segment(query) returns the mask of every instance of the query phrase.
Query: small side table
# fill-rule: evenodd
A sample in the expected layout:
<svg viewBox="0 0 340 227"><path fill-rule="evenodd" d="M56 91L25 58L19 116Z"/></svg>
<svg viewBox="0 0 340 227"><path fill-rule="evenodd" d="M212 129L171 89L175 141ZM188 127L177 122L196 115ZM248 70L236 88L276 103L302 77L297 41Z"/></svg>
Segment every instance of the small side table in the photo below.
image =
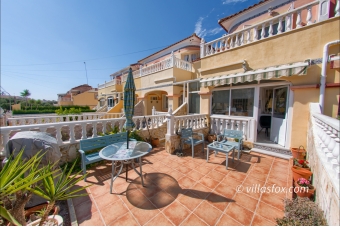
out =
<svg viewBox="0 0 340 227"><path fill-rule="evenodd" d="M209 159L209 149L215 150L215 157L217 153L217 152L221 152L226 154L226 169L228 169L228 155L231 150L233 154L233 160L232 160L234 163L235 146L231 145L224 144L219 142L214 142L207 145L207 163Z"/></svg>

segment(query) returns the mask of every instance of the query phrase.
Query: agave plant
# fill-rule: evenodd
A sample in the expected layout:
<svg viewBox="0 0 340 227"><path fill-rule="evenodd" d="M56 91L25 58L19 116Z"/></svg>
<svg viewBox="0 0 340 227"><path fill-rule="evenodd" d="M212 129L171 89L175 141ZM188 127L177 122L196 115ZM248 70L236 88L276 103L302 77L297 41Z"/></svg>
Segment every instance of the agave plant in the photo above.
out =
<svg viewBox="0 0 340 227"><path fill-rule="evenodd" d="M24 210L25 205L30 199L32 195L27 189L35 186L36 184L47 176L54 173L54 171L47 173L46 171L40 172L46 168L37 168L43 156L40 152L35 155L31 158L27 160L22 160L23 151L25 150L21 150L18 155L14 158L13 156L10 157L3 168L0 173L0 215L4 218L16 225L26 225Z"/></svg>
<svg viewBox="0 0 340 227"><path fill-rule="evenodd" d="M90 186L90 185L77 188L78 189L72 189L78 182L84 179L85 175L78 176L80 175L81 171L78 173L71 176L71 174L76 163L75 161L71 168L67 172L67 164L60 175L59 173L57 179L56 184L54 180L54 176L50 174L42 180L42 184L32 188L28 188L28 190L37 195L49 201L45 211L42 215L41 222L40 220L39 226L44 225L44 223L47 219L50 212L53 208L56 201L61 200L66 200L72 198L88 195L85 193L80 195L79 192L86 188ZM48 173L53 171L53 165L47 165L44 170L43 174Z"/></svg>
<svg viewBox="0 0 340 227"><path fill-rule="evenodd" d="M72 190L72 187L80 181L84 179L85 175L82 175L78 178L79 173L71 176L71 174L76 162L75 162L67 173L67 165L62 172L60 169L54 169L55 164L49 164L42 167L38 167L43 156L40 152L35 155L31 158L27 160L22 160L23 151L22 149L16 157L11 156L0 173L0 215L10 222L16 225L27 225L25 218L25 206L33 194L35 194L49 201L47 208L43 212L41 221L38 225L43 225L47 218L49 213L57 200L62 200L87 195L77 193L91 185L85 186ZM54 178L58 179L56 184Z"/></svg>

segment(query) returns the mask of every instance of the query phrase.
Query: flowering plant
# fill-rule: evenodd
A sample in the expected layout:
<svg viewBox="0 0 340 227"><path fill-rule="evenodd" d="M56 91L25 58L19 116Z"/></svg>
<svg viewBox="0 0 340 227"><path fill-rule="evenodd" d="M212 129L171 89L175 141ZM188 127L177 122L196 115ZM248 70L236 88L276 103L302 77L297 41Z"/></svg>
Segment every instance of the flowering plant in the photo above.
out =
<svg viewBox="0 0 340 227"><path fill-rule="evenodd" d="M303 168L309 168L309 164L308 166L309 162L308 161L301 159L294 159L294 166L297 166Z"/></svg>
<svg viewBox="0 0 340 227"><path fill-rule="evenodd" d="M304 178L299 178L297 182L296 182L299 186L304 187L308 187L309 189L313 189L313 186L309 183L311 182Z"/></svg>

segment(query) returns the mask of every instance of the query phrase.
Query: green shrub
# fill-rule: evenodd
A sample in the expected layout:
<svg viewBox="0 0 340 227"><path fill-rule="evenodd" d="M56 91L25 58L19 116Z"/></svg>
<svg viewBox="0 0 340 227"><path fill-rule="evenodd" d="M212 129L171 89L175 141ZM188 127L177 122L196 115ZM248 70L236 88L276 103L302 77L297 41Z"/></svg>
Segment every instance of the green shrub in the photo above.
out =
<svg viewBox="0 0 340 227"><path fill-rule="evenodd" d="M298 197L293 200L285 199L285 217L276 220L277 224L280 226L323 226L328 225L324 217L323 211L313 202L309 199L304 197Z"/></svg>

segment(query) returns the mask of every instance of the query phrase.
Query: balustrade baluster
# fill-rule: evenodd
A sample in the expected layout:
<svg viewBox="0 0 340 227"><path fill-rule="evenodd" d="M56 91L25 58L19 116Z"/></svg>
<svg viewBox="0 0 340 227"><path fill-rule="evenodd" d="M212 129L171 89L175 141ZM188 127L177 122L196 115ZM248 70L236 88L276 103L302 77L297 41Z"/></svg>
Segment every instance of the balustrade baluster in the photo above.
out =
<svg viewBox="0 0 340 227"><path fill-rule="evenodd" d="M283 25L282 27L282 22L283 18L281 16L279 19L278 26L278 30L277 34L281 34L282 33Z"/></svg>
<svg viewBox="0 0 340 227"><path fill-rule="evenodd" d="M231 38L230 43L230 48L234 48L234 36L229 37Z"/></svg>
<svg viewBox="0 0 340 227"><path fill-rule="evenodd" d="M292 14L290 14L286 16L286 31L290 31L291 29L291 18Z"/></svg>
<svg viewBox="0 0 340 227"><path fill-rule="evenodd" d="M249 29L246 31L247 35L246 42L247 44L251 42L251 30Z"/></svg>
<svg viewBox="0 0 340 227"><path fill-rule="evenodd" d="M92 126L93 126L93 133L92 138L98 137L97 136L97 122L94 122Z"/></svg>
<svg viewBox="0 0 340 227"><path fill-rule="evenodd" d="M61 125L57 125L56 127L55 125L56 133L56 137L58 145L59 145L63 144L61 130L62 126Z"/></svg>
<svg viewBox="0 0 340 227"><path fill-rule="evenodd" d="M215 42L214 54L215 53L219 52L218 51L218 42Z"/></svg>
<svg viewBox="0 0 340 227"><path fill-rule="evenodd" d="M311 6L307 8L307 16L306 21L307 19L307 25L309 25L313 24L312 19L312 7Z"/></svg>
<svg viewBox="0 0 340 227"><path fill-rule="evenodd" d="M246 126L248 122L246 121L242 121L242 124L243 128L242 126L243 135L243 139L246 140L247 140L248 136L247 133Z"/></svg>
<svg viewBox="0 0 340 227"><path fill-rule="evenodd" d="M234 121L236 120L231 120L231 130L234 130Z"/></svg>
<svg viewBox="0 0 340 227"><path fill-rule="evenodd" d="M298 28L302 27L301 12L301 11L300 9L297 13L296 26L296 28Z"/></svg>
<svg viewBox="0 0 340 227"><path fill-rule="evenodd" d="M253 28L253 41L257 41L258 39L258 26L257 26Z"/></svg>
<svg viewBox="0 0 340 227"><path fill-rule="evenodd" d="M103 122L102 123L102 133L105 134L106 132L106 128L107 122L105 121Z"/></svg>
<svg viewBox="0 0 340 227"><path fill-rule="evenodd" d="M240 42L240 46L242 46L244 43L244 32L241 32Z"/></svg>
<svg viewBox="0 0 340 227"><path fill-rule="evenodd" d="M268 29L269 37L273 36L273 21L270 21L269 30Z"/></svg>
<svg viewBox="0 0 340 227"><path fill-rule="evenodd" d="M265 37L265 23L263 23L262 26L261 35L261 39L264 39Z"/></svg>
<svg viewBox="0 0 340 227"><path fill-rule="evenodd" d="M241 46L239 45L239 41L238 36L240 35L236 34L235 43L235 47Z"/></svg>
<svg viewBox="0 0 340 227"><path fill-rule="evenodd" d="M82 133L81 140L87 139L87 133L86 128L87 124L86 123L82 123L84 124L81 124L82 129Z"/></svg>
<svg viewBox="0 0 340 227"><path fill-rule="evenodd" d="M1 133L2 135L2 143L3 147L5 147L9 140L10 131L6 132L7 131Z"/></svg>
<svg viewBox="0 0 340 227"><path fill-rule="evenodd" d="M70 138L69 141L71 143L75 143L76 139L75 141L75 134L74 130L75 126L76 125L73 124L69 125Z"/></svg>

